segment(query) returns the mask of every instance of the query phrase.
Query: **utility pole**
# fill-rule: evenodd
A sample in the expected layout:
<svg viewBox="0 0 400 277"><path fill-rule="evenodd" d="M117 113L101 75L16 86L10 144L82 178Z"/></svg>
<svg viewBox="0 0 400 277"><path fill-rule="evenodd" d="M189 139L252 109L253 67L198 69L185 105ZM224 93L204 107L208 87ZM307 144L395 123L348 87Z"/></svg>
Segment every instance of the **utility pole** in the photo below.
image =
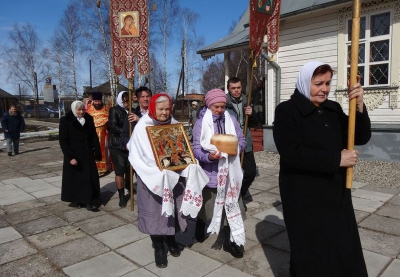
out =
<svg viewBox="0 0 400 277"><path fill-rule="evenodd" d="M37 74L38 73L34 72L34 79L36 94L36 101L35 114L35 118L38 119L39 119L39 96L38 89Z"/></svg>

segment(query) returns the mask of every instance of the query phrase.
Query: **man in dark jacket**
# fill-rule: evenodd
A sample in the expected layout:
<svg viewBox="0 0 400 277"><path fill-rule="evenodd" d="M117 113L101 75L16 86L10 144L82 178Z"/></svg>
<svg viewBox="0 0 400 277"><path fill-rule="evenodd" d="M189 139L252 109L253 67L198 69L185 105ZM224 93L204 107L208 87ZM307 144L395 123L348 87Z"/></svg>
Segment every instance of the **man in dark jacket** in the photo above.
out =
<svg viewBox="0 0 400 277"><path fill-rule="evenodd" d="M258 118L255 114L251 106L246 106L246 98L244 94L243 96L242 89L241 80L236 77L231 77L227 82L228 93L227 96L226 110L231 114L235 115L243 131L245 122L245 115L249 115L248 126L246 136L246 145L243 162L243 169L244 173L243 178L241 192L242 198L246 195L250 186L254 180L256 176L256 165L253 150L251 133L249 127L259 127L259 122Z"/></svg>
<svg viewBox="0 0 400 277"><path fill-rule="evenodd" d="M132 113L127 116L124 123L123 130L121 134L121 141L122 145L126 146L129 141L130 137L129 128L129 123L133 124L132 130L133 130L136 124L141 117L145 114L146 114L149 106L150 99L152 95L152 91L148 88L144 86L142 86L135 90L135 95L132 95L132 102L134 98L138 99L139 104L136 108L132 109Z"/></svg>
<svg viewBox="0 0 400 277"><path fill-rule="evenodd" d="M25 127L25 123L24 119L19 111L17 111L15 106L11 105L8 112L4 113L1 124L7 144L8 156L12 156L12 147L13 145L15 155L19 155L19 145L20 133L24 131Z"/></svg>
<svg viewBox="0 0 400 277"><path fill-rule="evenodd" d="M118 205L121 207L126 207L127 203L125 196L125 186L130 188L130 164L128 160L128 156L129 152L126 148L126 146L121 143L121 135L123 128L124 122L127 116L127 111L129 103L129 97L128 92L123 91L118 94L117 101L117 105L111 108L110 107L108 122L110 133L110 141L109 145L111 157L112 161L114 165L115 177L115 181L119 195L120 200ZM126 183L124 187L124 182Z"/></svg>

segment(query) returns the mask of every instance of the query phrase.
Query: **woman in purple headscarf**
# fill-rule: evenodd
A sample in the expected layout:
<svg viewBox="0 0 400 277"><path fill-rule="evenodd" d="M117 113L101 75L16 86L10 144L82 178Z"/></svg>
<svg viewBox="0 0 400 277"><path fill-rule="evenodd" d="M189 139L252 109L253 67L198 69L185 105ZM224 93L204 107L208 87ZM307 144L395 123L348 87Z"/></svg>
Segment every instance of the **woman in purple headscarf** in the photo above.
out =
<svg viewBox="0 0 400 277"><path fill-rule="evenodd" d="M297 78L296 87L291 99L278 105L275 111L275 119L273 133L276 146L280 155L280 170L279 183L283 209L283 213L289 239L291 251L290 276L338 276L354 277L367 276L367 273L351 198L351 190L345 188L346 168L356 165L358 150L346 150L348 127L348 118L338 103L328 99L333 71L329 65L321 62L309 62L302 67ZM355 144L361 145L367 143L371 136L370 121L363 99L363 90L359 82L350 91L348 97L357 101Z"/></svg>

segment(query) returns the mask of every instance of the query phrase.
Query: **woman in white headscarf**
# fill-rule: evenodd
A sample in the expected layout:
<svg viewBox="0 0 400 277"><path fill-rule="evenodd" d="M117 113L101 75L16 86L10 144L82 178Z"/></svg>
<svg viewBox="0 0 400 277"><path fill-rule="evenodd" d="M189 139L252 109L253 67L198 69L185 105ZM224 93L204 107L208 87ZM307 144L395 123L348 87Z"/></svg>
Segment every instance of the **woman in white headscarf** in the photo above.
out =
<svg viewBox="0 0 400 277"><path fill-rule="evenodd" d="M278 105L275 111L275 119L273 133L276 146L280 155L280 170L279 183L283 209L283 213L289 239L291 251L290 276L347 276L367 276L367 273L351 198L351 190L345 188L346 168L356 165L358 150L347 150L348 118L338 103L328 99L333 71L329 65L321 62L309 62L302 67L298 76L294 93L289 100ZM363 99L363 90L359 82L348 93L349 99L356 99L357 105L355 139L355 145L367 144L371 136L370 121Z"/></svg>
<svg viewBox="0 0 400 277"><path fill-rule="evenodd" d="M79 101L74 101L71 105L71 110L65 116L61 118L59 128L59 141L61 149L64 155L61 199L62 201L71 202L70 206L79 208L83 206L92 211L97 209L98 201L100 197L100 188L98 172L95 161L101 159L101 153L99 141L95 128L93 118L89 114L85 113L85 106L83 102Z"/></svg>

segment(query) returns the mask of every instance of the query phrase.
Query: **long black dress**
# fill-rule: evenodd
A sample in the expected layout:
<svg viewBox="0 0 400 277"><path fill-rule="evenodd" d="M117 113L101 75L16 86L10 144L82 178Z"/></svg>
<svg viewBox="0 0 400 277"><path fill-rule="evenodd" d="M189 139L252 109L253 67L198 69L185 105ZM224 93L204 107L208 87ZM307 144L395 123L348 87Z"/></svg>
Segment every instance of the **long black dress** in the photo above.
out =
<svg viewBox="0 0 400 277"><path fill-rule="evenodd" d="M61 200L68 202L75 202L83 204L87 204L94 200L98 199L100 195L100 188L99 177L95 161L101 159L101 153L99 141L95 128L92 116L86 113L84 117L86 123L82 126L70 110L60 121L59 130L59 141L61 149L64 155L62 182ZM76 159L78 164L74 166L70 164L71 159Z"/></svg>
<svg viewBox="0 0 400 277"><path fill-rule="evenodd" d="M279 181L284 217L289 239L291 251L291 276L319 277L323 276L348 277L352 276L357 277L368 276L362 250L356 221L351 198L351 190L345 188L346 168L340 168L341 151L346 148L348 119L338 103L327 100L319 107L314 106L306 97L296 90L289 100L280 104L276 109L273 133L276 146L280 155L280 172ZM356 114L356 129L355 144L366 144L369 140L371 135L370 122L365 105L364 112Z"/></svg>

